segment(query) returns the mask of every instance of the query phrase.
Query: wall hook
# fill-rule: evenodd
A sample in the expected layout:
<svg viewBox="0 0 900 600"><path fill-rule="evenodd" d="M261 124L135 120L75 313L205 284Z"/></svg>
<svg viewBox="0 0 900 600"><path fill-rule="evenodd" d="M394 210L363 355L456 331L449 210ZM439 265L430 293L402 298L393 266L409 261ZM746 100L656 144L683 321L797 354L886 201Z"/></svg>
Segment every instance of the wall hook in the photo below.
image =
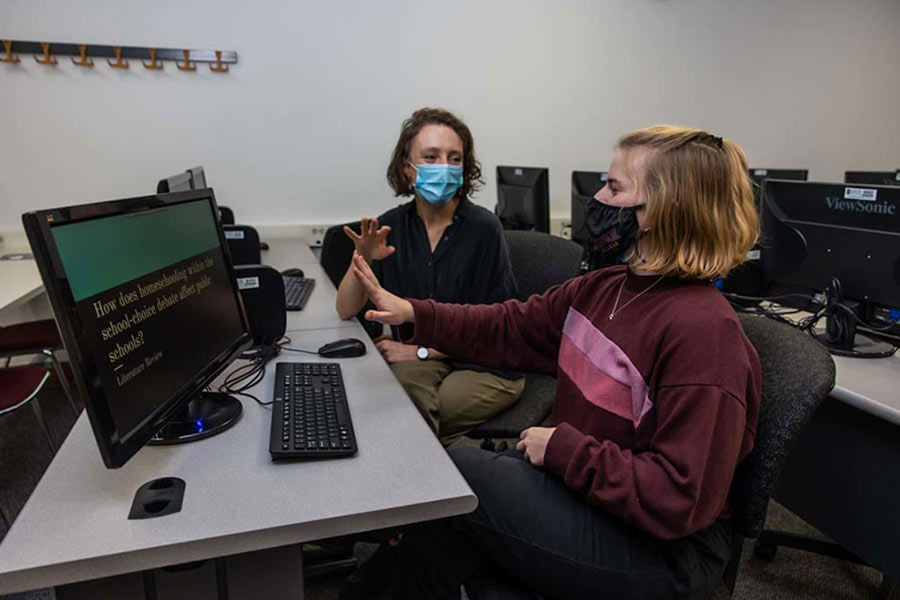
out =
<svg viewBox="0 0 900 600"><path fill-rule="evenodd" d="M3 62L12 64L16 64L20 62L20 58L12 53L12 40L3 40L3 45L5 52L5 56L0 57L0 62Z"/></svg>
<svg viewBox="0 0 900 600"><path fill-rule="evenodd" d="M218 72L229 72L229 67L227 64L223 64L222 59L222 51L216 49L215 53L216 57L216 63L214 64L210 63L209 66L211 71Z"/></svg>
<svg viewBox="0 0 900 600"><path fill-rule="evenodd" d="M51 56L50 49L51 43L40 43L41 47L44 54L43 58L39 58L36 55L34 58L39 64L50 65L56 66L58 62L55 57Z"/></svg>
<svg viewBox="0 0 900 600"><path fill-rule="evenodd" d="M130 65L128 61L122 59L122 47L118 46L114 46L113 49L116 58L116 62L112 62L108 57L107 61L110 67L122 69L128 69Z"/></svg>
<svg viewBox="0 0 900 600"><path fill-rule="evenodd" d="M183 50L184 60L184 64L180 63L176 61L176 65L179 70L186 71L196 71L196 65L190 62L190 50Z"/></svg>
<svg viewBox="0 0 900 600"><path fill-rule="evenodd" d="M158 61L156 56L157 50L156 48L148 48L149 53L151 61L148 64L146 61L142 61L143 66L148 69L153 70L161 70L165 67L162 62Z"/></svg>
<svg viewBox="0 0 900 600"><path fill-rule="evenodd" d="M87 57L87 45L79 44L78 46L78 50L80 57L79 61L72 57L72 63L78 66L90 68L94 66L94 61Z"/></svg>

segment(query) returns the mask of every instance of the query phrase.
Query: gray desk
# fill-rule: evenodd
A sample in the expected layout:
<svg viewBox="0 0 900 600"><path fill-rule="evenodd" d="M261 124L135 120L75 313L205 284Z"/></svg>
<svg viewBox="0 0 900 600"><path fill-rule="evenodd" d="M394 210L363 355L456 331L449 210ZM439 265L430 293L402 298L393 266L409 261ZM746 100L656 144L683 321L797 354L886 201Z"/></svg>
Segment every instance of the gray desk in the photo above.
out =
<svg viewBox="0 0 900 600"><path fill-rule="evenodd" d="M108 470L102 464L86 415L82 414L0 547L0 594L90 580L198 560L295 545L301 542L444 517L473 510L478 501L357 323L338 321L337 327L324 327L316 311L290 313L289 328L297 337L294 344L312 347L350 334L366 341L369 352L361 358L340 359L359 448L356 457L317 461L273 463L268 456L270 409L243 398L244 412L239 424L218 436L185 445L145 447L120 470ZM183 510L175 515L142 521L126 520L136 488L148 481L165 475L183 478L187 484ZM309 249L298 246L298 260L279 267L300 266L318 279L314 296L333 306L335 290L328 279L316 273ZM270 365L267 378L252 391L265 401L272 397L274 365ZM262 581L265 564L277 562L277 557L257 562L252 571ZM262 593L259 587L244 585L248 596L237 595L231 585L232 600ZM319 361L318 356L280 357L276 360ZM300 577L298 557L288 574L296 580ZM112 584L104 588L109 596L114 594ZM279 244L277 252L293 253Z"/></svg>
<svg viewBox="0 0 900 600"><path fill-rule="evenodd" d="M891 357L883 359L863 359L835 356L834 360L836 367L836 385L832 393L833 397L870 414L900 426L900 355L896 354Z"/></svg>
<svg viewBox="0 0 900 600"><path fill-rule="evenodd" d="M897 509L900 505L900 356L882 359L864 359L833 356L836 367L836 385L831 394L799 434L786 461L774 494L775 499L843 547L882 572L889 580L900 581L900 521L897 517ZM886 597L891 584L887 581L880 597Z"/></svg>

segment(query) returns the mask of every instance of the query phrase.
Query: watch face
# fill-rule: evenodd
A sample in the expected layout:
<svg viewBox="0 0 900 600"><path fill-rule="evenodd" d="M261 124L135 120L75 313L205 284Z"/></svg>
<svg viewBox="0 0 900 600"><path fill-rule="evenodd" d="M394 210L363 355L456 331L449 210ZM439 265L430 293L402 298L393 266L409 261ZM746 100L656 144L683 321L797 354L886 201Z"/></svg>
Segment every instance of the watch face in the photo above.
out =
<svg viewBox="0 0 900 600"><path fill-rule="evenodd" d="M416 353L417 357L421 360L427 360L429 355L429 350L425 347L418 347Z"/></svg>

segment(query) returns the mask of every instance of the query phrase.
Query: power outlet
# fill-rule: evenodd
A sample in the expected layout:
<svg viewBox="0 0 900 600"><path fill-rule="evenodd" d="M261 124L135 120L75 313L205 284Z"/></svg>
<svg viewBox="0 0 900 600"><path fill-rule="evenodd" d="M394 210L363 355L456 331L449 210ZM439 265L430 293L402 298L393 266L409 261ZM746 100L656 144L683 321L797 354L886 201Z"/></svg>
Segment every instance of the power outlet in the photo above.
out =
<svg viewBox="0 0 900 600"><path fill-rule="evenodd" d="M309 233L306 237L308 243L310 247L321 247L323 242L324 236L329 226L321 225L312 225L308 227Z"/></svg>

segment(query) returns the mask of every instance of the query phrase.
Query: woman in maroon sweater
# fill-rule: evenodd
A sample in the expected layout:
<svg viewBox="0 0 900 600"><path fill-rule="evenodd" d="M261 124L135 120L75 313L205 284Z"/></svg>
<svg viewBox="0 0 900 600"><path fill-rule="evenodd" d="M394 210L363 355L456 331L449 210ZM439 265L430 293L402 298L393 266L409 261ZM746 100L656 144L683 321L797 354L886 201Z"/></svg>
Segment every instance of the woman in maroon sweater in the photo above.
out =
<svg viewBox="0 0 900 600"><path fill-rule="evenodd" d="M551 427L532 427L522 432L514 453L496 454L473 448L450 449L451 456L481 501L475 513L412 530L403 539L393 593L400 598L459 598L460 585L492 565L545 598L651 598L692 597L709 590L725 570L733 534L729 521L729 489L737 465L752 449L759 407L759 362L733 311L711 283L742 262L756 238L757 222L744 152L736 144L702 131L664 126L630 132L618 142L606 185L596 196L595 213L613 229L637 220L638 234L627 265L598 270L526 300L490 305L454 305L399 298L383 290L363 259L354 258L354 270L376 307L366 318L401 326L401 333L413 343L437 348L455 358L501 368L551 373L559 377Z"/></svg>

